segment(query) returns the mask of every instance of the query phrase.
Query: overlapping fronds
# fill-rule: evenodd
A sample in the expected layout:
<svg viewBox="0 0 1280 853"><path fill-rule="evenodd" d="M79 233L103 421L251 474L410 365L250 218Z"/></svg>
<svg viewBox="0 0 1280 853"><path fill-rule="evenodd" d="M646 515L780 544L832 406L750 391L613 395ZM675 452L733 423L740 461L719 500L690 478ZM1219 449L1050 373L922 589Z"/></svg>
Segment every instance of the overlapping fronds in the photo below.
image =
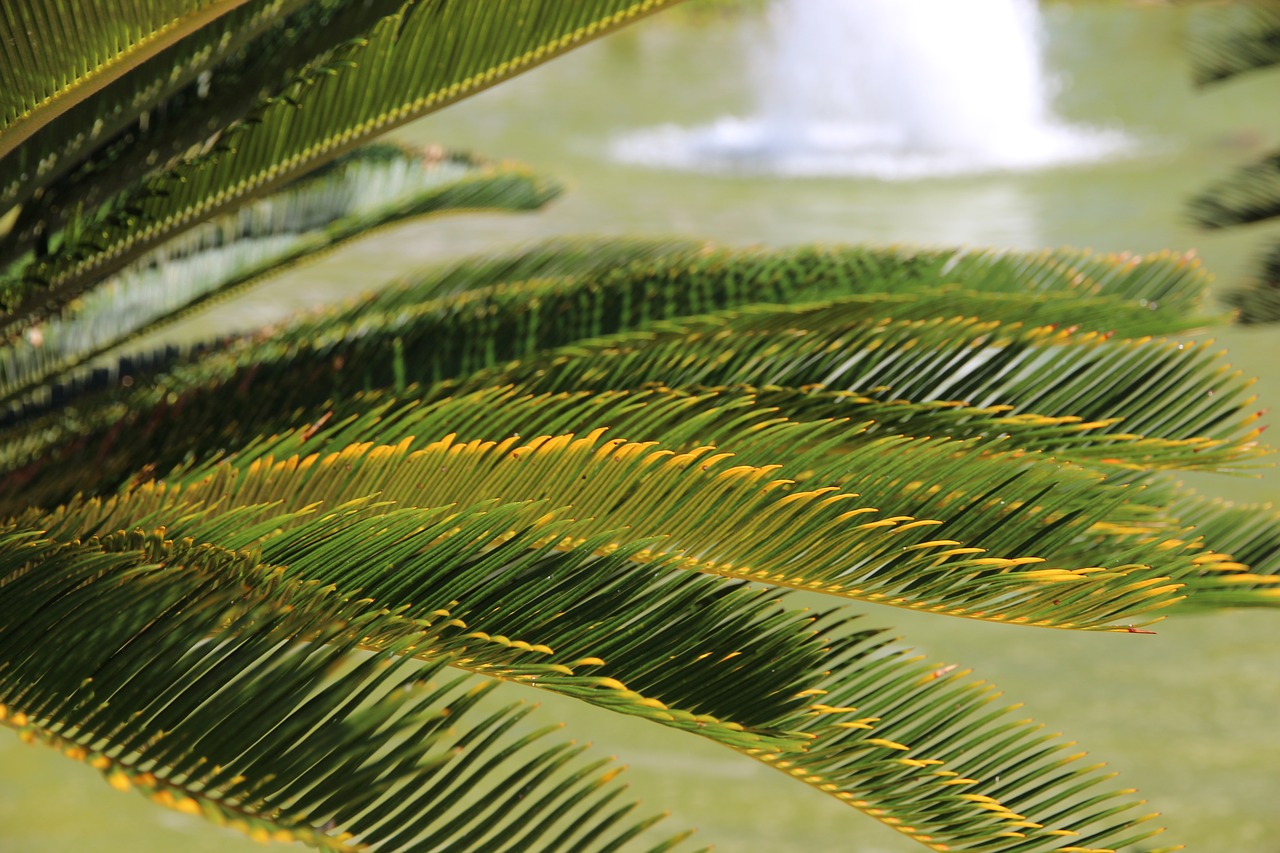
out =
<svg viewBox="0 0 1280 853"><path fill-rule="evenodd" d="M1081 850L1148 836L1127 792L1108 790L1107 776L1012 708L992 708L999 694L952 667L928 664L875 631L856 631L846 620L780 608L776 595L684 571L673 577L651 551L611 549L603 537L583 538L582 521L557 521L538 502L414 511L388 501L287 514L260 503L230 511L163 488L146 486L133 496L69 507L45 520L54 539L73 530L110 530L121 517L167 515L173 522L161 535L103 533L86 544L162 566L144 577L231 595L250 588L261 607L287 606L290 623L335 625L330 647L354 637L363 647L397 652L539 687L687 730L741 751L882 820L932 848L978 843L978 849L1058 850L1065 839ZM144 596L148 609L168 603Z"/></svg>
<svg viewBox="0 0 1280 853"><path fill-rule="evenodd" d="M24 0L0 12L0 90L0 696L0 724L101 769L110 784L270 840L298 840L330 850L666 850L678 844L619 800L613 769L484 697L499 680L544 690L704 738L771 766L937 850L1103 853L1150 840L1149 816L1101 770L955 666L931 663L836 607L818 613L797 605L795 591L1008 624L1115 632L1120 639L1177 606L1280 604L1280 516L1190 496L1165 472L1247 468L1263 454L1247 382L1207 344L1173 337L1201 326L1206 276L1194 256L873 248L726 249L684 241L558 241L428 272L286 328L169 353L138 371L91 361L136 334L375 227L445 208L536 208L557 190L530 174L432 150L361 146L370 136L472 93L675 0L288 0L66 4L59 18ZM1273 216L1256 179L1218 193L1208 218Z"/></svg>
<svg viewBox="0 0 1280 853"><path fill-rule="evenodd" d="M38 315L69 300L171 236L209 216L272 191L299 174L381 132L501 80L640 16L667 6L674 0L595 0L567 5L549 0L530 0L496 15L488 6L457 0L408 2L364 31L346 32L347 45L322 57L299 73L285 93L265 99L246 119L218 137L206 151L156 175L142 179L105 210L64 231L49 257L36 257L2 283L6 311L23 316Z"/></svg>
<svg viewBox="0 0 1280 853"><path fill-rule="evenodd" d="M1196 585L1195 594L1188 597L1185 606L1191 608L1274 606L1280 597L1280 514L1273 505L1240 504L1189 494L1170 507L1170 512L1195 521L1197 533L1227 557L1216 571L1207 572Z"/></svg>
<svg viewBox="0 0 1280 853"><path fill-rule="evenodd" d="M531 730L520 724L528 709L479 706L486 688L412 661L411 650L421 628L400 631L371 656L354 656L363 635L377 630L379 614L342 614L257 595L246 598L240 578L216 570L230 561L213 553L161 554L145 536L123 534L67 543L8 528L0 554L0 646L6 666L0 670L0 721L27 739L44 741L101 770L115 788L138 788L160 804L237 827L262 840L301 840L328 849L530 849L612 850L654 822L627 817L606 762L581 760L582 747L546 742L547 729ZM59 650L54 661L40 651L52 646Z"/></svg>
<svg viewBox="0 0 1280 853"><path fill-rule="evenodd" d="M975 618L1081 628L1109 628L1117 614L1131 617L1177 600L1180 577L1195 570L1197 553L1166 549L1141 538L1112 551L1124 561L1109 567L1064 565L1052 561L1103 519L1123 522L1123 489L1110 494L1096 477L1040 470L1020 458L988 458L942 442L881 440L847 453L833 467L846 473L848 488L833 487L825 477L802 489L785 477L786 465L750 466L710 447L679 454L643 441L605 440L600 429L594 434L456 444L450 436L412 452L409 440L394 448L356 445L334 453L253 466L241 475L227 468L184 490L180 498L220 506L287 501L289 506L350 499L371 494L409 506L467 505L483 500L536 501L569 508L592 536L625 529L627 538L607 540L604 550L625 546L632 539L657 541L648 550L670 555L674 565L714 574ZM893 453L905 463L893 473L870 468L871 461ZM938 472L928 483L912 482L914 470ZM804 436L784 433L773 441L806 444ZM110 515L105 525L120 525L120 515ZM134 516L127 503L115 512Z"/></svg>
<svg viewBox="0 0 1280 853"><path fill-rule="evenodd" d="M1180 257L1094 259L1066 253L1051 257L891 250L809 250L733 253L677 244L638 244L612 252L617 268L593 273L592 265L609 254L561 245L489 264L470 263L374 300L379 310L341 313L173 370L146 388L93 400L17 429L3 453L5 469L20 469L41 455L44 470L57 461L48 454L69 432L98 434L92 445L95 458L118 440L143 442L160 471L204 447L225 447L226 434L262 434L304 421L349 413L350 394L373 386L404 394L411 383L456 379L482 368L490 372L467 379L472 388L526 381L550 390L637 388L646 381L704 386L786 384L799 390L817 382L881 401L916 404L895 408L900 421L927 410L1005 407L999 413L1034 425L1037 417L1080 418L1097 438L1146 436L1191 467L1224 465L1228 456L1253 453L1244 381L1214 357L1207 346L998 322L961 319L967 311L987 311L1004 318L1050 317L1053 304L1080 305L1079 319L1131 316L1134 333L1184 327L1205 281L1196 264ZM1026 272L1042 293L1018 294L1014 284ZM612 331L623 337L582 345L571 342ZM960 288L926 290L930 273ZM670 323L643 334L626 331L661 319ZM799 306L741 309L747 300ZM691 312L725 309L700 319L674 320ZM1052 363L1053 381L1038 378L1038 365ZM812 406L818 395L792 395L797 405ZM1126 296L1095 311L1110 290ZM845 299L804 303L823 291ZM439 398L459 386L440 386L427 393ZM1152 406L1166 393L1180 404ZM45 502L62 498L51 481ZM958 319L924 319L939 310ZM1087 276L1072 259L1097 267ZM591 376L578 375L576 366L593 365ZM1088 404L1078 409L1075 391L1083 391ZM79 478L86 466L67 462ZM415 289L427 298L414 305ZM79 479L80 488L101 488Z"/></svg>
<svg viewBox="0 0 1280 853"><path fill-rule="evenodd" d="M400 8L402 0L325 0L273 2L243 5L212 24L224 32L212 40L204 30L161 53L105 91L46 125L0 163L0 205L20 205L8 234L0 244L0 265L16 273L22 264L46 256L51 248L80 237L89 223L110 213L113 200L142 179L209 152L227 132L252 118L262 104L283 96L296 80L335 60L336 52L351 39ZM27 168L38 157L39 168Z"/></svg>
<svg viewBox="0 0 1280 853"><path fill-rule="evenodd" d="M769 726L804 704L795 694L822 673L823 648L811 614L777 607L778 594L689 572L672 571L663 556L643 551L645 542L632 536L624 549L610 546L626 533L592 531L592 525L548 511L545 503L524 501L429 508L364 501L282 514L279 505L252 504L229 512L192 505L146 490L129 502L71 506L46 519L53 530L110 529L112 521L143 508L152 515L177 519L154 544L153 558L172 564L188 561L202 575L225 577L285 604L383 612L381 629L362 628L361 644L378 648L407 630L418 636L412 654L494 677L523 682L706 735L736 747L788 749L794 737Z"/></svg>
<svg viewBox="0 0 1280 853"><path fill-rule="evenodd" d="M1259 454L1245 383L1205 346L1148 336L1191 327L1204 278L1190 259L860 250L736 251L676 243L558 244L495 260L463 262L264 340L247 341L157 376L152 384L112 391L22 425L5 448L11 477L32 503L65 501L74 489L121 492L22 517L55 541L109 541L122 530L151 530L149 559L259 591L262 598L359 626L354 642L382 652L414 635L408 654L490 677L529 684L706 737L772 765L938 849L1108 850L1148 836L1133 802L1100 786L1106 775L1007 710L992 711L992 688L922 660L838 616L797 613L777 591L790 588L988 621L1130 632L1198 590L1213 591L1254 571L1197 529L1196 512L1169 512L1176 491L1151 470L1235 466ZM147 446L151 472L129 466L137 446ZM70 430L93 438L56 456Z"/></svg>
<svg viewBox="0 0 1280 853"><path fill-rule="evenodd" d="M74 310L39 326L29 327L25 338L0 347L0 404L8 410L0 422L17 418L54 400L64 400L80 387L97 385L129 375L128 371L99 368L99 372L66 376L66 371L128 340L136 331L149 331L299 262L377 228L408 218L446 210L532 209L554 197L558 187L519 168L486 164L472 158L432 149L418 152L388 144L359 149L319 174L213 222L206 223L147 256L78 302Z"/></svg>
<svg viewBox="0 0 1280 853"><path fill-rule="evenodd" d="M1193 19L1196 26L1192 33L1189 49L1194 81L1201 85L1229 79L1250 71L1272 67L1280 63L1280 9L1268 2L1216 5L1198 10Z"/></svg>

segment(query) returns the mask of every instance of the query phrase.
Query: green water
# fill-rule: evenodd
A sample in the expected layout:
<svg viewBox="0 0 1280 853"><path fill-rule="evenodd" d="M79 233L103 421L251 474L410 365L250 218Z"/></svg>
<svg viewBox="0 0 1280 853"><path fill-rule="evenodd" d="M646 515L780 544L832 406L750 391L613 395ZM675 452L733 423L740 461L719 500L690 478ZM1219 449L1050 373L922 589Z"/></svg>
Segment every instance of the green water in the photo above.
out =
<svg viewBox="0 0 1280 853"><path fill-rule="evenodd" d="M523 161L567 182L569 194L543 215L458 217L379 235L313 269L282 279L180 333L273 320L290 310L374 287L403 269L464 252L560 233L695 235L738 244L863 241L1027 247L1081 245L1101 250L1197 249L1226 285L1243 274L1268 228L1205 236L1185 226L1181 204L1207 181L1280 141L1280 76L1262 76L1198 94L1188 86L1181 45L1189 10L1101 3L1081 8L1048 5L1050 68L1073 81L1056 105L1067 120L1121 127L1147 143L1140 156L1073 170L900 183L847 179L734 178L654 171L611 163L605 153L615 133L671 122L691 125L751 109L748 64L760 22L710 20L694 26L659 17L408 128L403 135ZM869 623L893 626L932 657L969 664L1055 731L1064 730L1142 791L1176 840L1210 853L1280 852L1280 764L1280 615L1227 613L1172 619L1155 636L1075 634L994 626L865 606ZM575 733L629 762L632 787L648 803L700 828L703 840L727 851L907 851L920 849L871 821L772 771L708 743L536 695L550 719L570 719ZM0 851L208 851L249 848L249 842L104 787L94 771L10 739L0 739ZM1214 329L1234 363L1253 375L1267 374L1257 387L1260 407L1280 408L1280 329ZM1197 478L1197 486L1241 501L1280 498L1280 476L1266 476Z"/></svg>

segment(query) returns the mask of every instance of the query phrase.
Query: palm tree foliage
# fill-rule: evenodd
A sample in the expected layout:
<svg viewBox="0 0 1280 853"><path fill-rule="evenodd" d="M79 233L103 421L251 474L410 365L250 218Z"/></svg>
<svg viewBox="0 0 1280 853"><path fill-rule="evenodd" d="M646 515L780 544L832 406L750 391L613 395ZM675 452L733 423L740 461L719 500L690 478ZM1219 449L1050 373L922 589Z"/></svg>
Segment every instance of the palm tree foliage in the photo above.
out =
<svg viewBox="0 0 1280 853"><path fill-rule="evenodd" d="M140 334L379 226L451 209L535 209L557 188L525 170L446 152L360 142L666 4L654 0L121 3L98 39L74 19L105 6L67 2L56 16L30 0L5 5L5 37L30 40L4 67L4 329L0 372L0 723L102 770L109 784L262 837L337 849L668 849L684 839L619 797L615 768L526 719L528 708L482 702L495 682L514 682L700 736L769 765L935 849L1101 852L1152 836L1141 802L962 669L929 662L851 614L842 599L1029 626L1134 632L1177 607L1273 606L1280 598L1276 516L1196 496L1176 481L1178 471L1248 469L1264 454L1247 381L1208 346L1177 338L1201 325L1206 275L1194 257L853 247L731 250L687 241L561 239L419 273L371 295L272 330L137 355L121 348ZM796 590L827 596L824 610L801 607Z"/></svg>
<svg viewBox="0 0 1280 853"><path fill-rule="evenodd" d="M1190 42L1194 80L1201 85L1216 83L1280 64L1280 9L1269 3L1244 3L1214 7L1199 13L1200 25ZM1202 228L1213 229L1265 221L1280 215L1280 153L1272 153L1254 163L1246 165L1206 189L1191 201L1190 210L1193 221ZM1228 294L1227 301L1238 310L1240 321L1247 323L1280 321L1280 246L1272 246L1261 260L1255 281Z"/></svg>

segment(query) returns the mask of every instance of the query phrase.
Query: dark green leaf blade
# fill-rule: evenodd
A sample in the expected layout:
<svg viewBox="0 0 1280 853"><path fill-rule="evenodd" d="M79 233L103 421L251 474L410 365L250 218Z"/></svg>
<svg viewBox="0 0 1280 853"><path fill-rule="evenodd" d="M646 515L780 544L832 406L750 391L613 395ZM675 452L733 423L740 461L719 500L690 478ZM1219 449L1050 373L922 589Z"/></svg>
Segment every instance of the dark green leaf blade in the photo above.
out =
<svg viewBox="0 0 1280 853"><path fill-rule="evenodd" d="M215 213L234 208L275 189L300 174L351 149L372 136L494 84L644 15L671 5L676 0L591 0L568 5L550 0L526 0L495 15L495 7L462 0L443 0L435 3L406 3L398 14L382 19L367 32L359 35L337 56L325 58L298 78L290 92L267 100L253 117L222 137L210 152L141 182L108 211L92 218L62 240L49 258L37 258L0 286L9 293L5 313L34 317L66 302L168 238Z"/></svg>

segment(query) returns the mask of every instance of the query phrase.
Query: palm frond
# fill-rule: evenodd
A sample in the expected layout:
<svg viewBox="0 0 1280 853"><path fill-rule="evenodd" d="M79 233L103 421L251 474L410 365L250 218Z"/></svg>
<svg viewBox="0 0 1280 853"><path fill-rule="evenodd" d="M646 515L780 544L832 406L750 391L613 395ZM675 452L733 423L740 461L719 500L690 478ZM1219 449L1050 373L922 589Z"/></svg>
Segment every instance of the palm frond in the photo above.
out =
<svg viewBox="0 0 1280 853"><path fill-rule="evenodd" d="M559 259L610 252L610 241L554 241L496 258L476 259L384 291L370 306L374 311L406 307L432 299L528 279L579 276L589 272L597 285L622 295L629 291L664 300L686 299L689 305L684 313L701 313L753 301L788 303L841 295L880 293L934 292L941 285L986 293L1053 293L1115 299L1117 304L1134 303L1152 313L1152 323L1175 322L1193 313L1203 300L1209 280L1198 258L1191 254L1095 254L1086 250L1064 249L1024 252L971 249L934 249L910 247L842 246L736 249L694 244L658 244L652 256L620 257L607 266L565 267Z"/></svg>
<svg viewBox="0 0 1280 853"><path fill-rule="evenodd" d="M876 318L930 316L931 309L964 313L981 309L1006 317L1050 310L1060 289L1062 306L1078 305L1077 319L1133 317L1126 329L1135 333L1187 326L1183 312L1198 301L1206 279L1193 258L1170 256L1097 258L1072 252L1031 255L864 249L734 253L679 244L637 244L619 252L558 244L487 263L472 262L374 298L379 313L340 312L289 331L273 341L254 343L173 371L144 393L128 393L128 405L108 399L13 432L3 464L11 470L44 453L67 430L104 429L167 400L184 399L184 417L201 418L203 395L255 382L270 383L276 406L263 410L264 395L250 393L233 405L217 403L219 418L234 410L250 435L297 416L313 421L356 390L451 378L544 348L698 311L737 306L751 300L792 304L822 294L857 293L822 322L864 316L863 337L894 335L905 342L925 321L878 327ZM1034 346L1041 360L1057 361L1058 339L1088 344L1071 348L1082 362L1094 357L1096 372L1081 371L1080 384L1117 395L1145 390L1150 395L1185 373L1143 373L1178 345L1147 341L1109 342L1105 336L1016 329L1011 333ZM1010 362L1021 362L1027 387L1049 388L1033 379L1035 360L1021 343L1002 361L989 359L973 338L943 340L973 325L957 320L932 329L939 347L958 356L910 379L918 386L932 375L941 381L966 358L975 371L968 386L982 376L1008 377ZM1168 421L1168 411L1150 409L1148 396L1136 395L1124 411L1077 411L1065 393L1057 395L1061 411L1039 409L1037 400L1000 399L994 403L1015 406L1014 415L1082 416L1085 422L1145 414L1145 425ZM1220 368L1199 373L1206 387L1186 401L1180 411L1219 419L1240 405L1239 380ZM686 369L680 378L705 385L762 384L755 375L692 375ZM177 462L161 450L170 440L198 441L202 429L166 430L156 447L160 467ZM776 322L811 322L825 314L822 303L778 313ZM916 403L963 400L955 382L926 390ZM1179 432L1178 421L1148 437L1195 443L1224 439ZM735 320L698 321L702 324L771 324L769 312L754 308ZM1247 418L1242 415L1221 430L1237 446L1248 445ZM883 394L884 376L868 380L883 400L908 398L905 387ZM677 352L687 327L664 330L664 346ZM1171 364L1195 362L1207 354L1195 348L1175 352ZM602 364L620 360L620 348L592 345ZM517 365L485 375L496 384L509 384ZM812 346L816 336L786 334L790 347ZM987 296L937 289L939 278ZM768 336L761 332L743 336L743 344L767 346ZM1039 294L1018 294L1018 280L1025 274ZM1142 434L1147 427L1126 421L1116 434ZM1102 379L1114 361L1129 374ZM595 263L612 258L623 266L609 271ZM856 341L842 337L840 346L855 352ZM795 382L824 382L822 373ZM562 372L564 357L546 363ZM528 275L566 278L522 281ZM932 346L915 348L916 357L933 351ZM1108 352L1119 349L1132 357L1118 359ZM838 361L837 349L818 358ZM638 373L623 380L635 388ZM660 350L646 344L647 358ZM878 296L891 287L903 292ZM718 338L704 334L707 347Z"/></svg>
<svg viewBox="0 0 1280 853"><path fill-rule="evenodd" d="M1226 441L1153 439L1133 434L1102 432L1113 422L1086 422L1077 416L1011 415L1009 406L976 407L950 401L881 400L849 392L742 386L673 389L661 385L634 391L528 393L515 386L500 386L424 403L414 386L402 394L382 391L362 393L327 410L319 422L254 439L226 457L242 467L269 456L279 458L371 440L394 445L407 438L455 433L462 442L491 435L544 434L606 427L618 435L633 438L660 437L675 450L721 444L751 428L763 429L786 420L799 424L839 421L839 449L890 436L940 436L997 441L1002 450L1033 453L1097 471L1204 470L1225 471L1251 464L1267 451L1262 445L1242 446ZM185 468L178 476L188 480L194 473Z"/></svg>
<svg viewBox="0 0 1280 853"><path fill-rule="evenodd" d="M622 547L628 539L661 540L651 551L672 556L675 566L742 579L987 620L1097 629L1171 603L1178 597L1179 577L1197 571L1199 552L1161 545L1166 537L1127 535L1111 546L1118 563L1105 569L1056 561L1071 552L1071 543L1104 521L1125 526L1124 489L1109 490L1105 482L1083 471L1075 478L1053 465L1040 467L1021 457L976 453L971 445L887 438L848 450L830 466L844 475L844 485L821 470L812 482L798 484L786 476L788 466L735 464L731 443L677 454L648 442L605 440L599 429L590 435L455 443L450 435L414 450L408 439L395 448L355 445L333 453L255 464L243 472L226 466L180 492L179 499L227 506L285 501L287 506L340 502L374 493L408 506L470 505L482 500L545 501L581 519L593 534L625 529L627 539L609 542L608 548ZM798 471L825 451L818 428L804 426L765 437L774 447L815 445L812 454L794 459ZM109 527L137 514L126 499L105 523ZM873 464L891 454L906 463L890 474Z"/></svg>
<svg viewBox="0 0 1280 853"><path fill-rule="evenodd" d="M547 521L541 505L492 508L497 515L347 507L347 518L288 515L261 505L240 511L177 510L167 490L145 488L139 494L173 521L163 535L107 534L86 540L108 554L122 552L165 568L127 572L136 605L169 613L165 597L146 594L157 583L184 602L183 614L217 591L253 611L234 596L248 585L258 605L289 613L287 625L334 625L330 649L356 638L361 645L485 672L632 713L724 743L868 813L931 847L1016 838L1025 850L1053 850L1067 837L1079 846L1150 835L1124 814L1137 805L1103 785L1109 777L1067 753L1069 745L1007 709L991 710L992 688L951 667L926 664L876 631L851 631L851 623L779 609L776 595L681 572L683 581L661 576L651 558L627 568L639 552L612 553L575 564L548 557L567 532L588 555L605 543L573 537L574 530ZM54 531L110 529L122 503L71 506L49 520ZM62 597L74 582L28 569L14 580ZM161 721L181 733L174 721L182 709L169 704ZM733 710L746 722L725 726L717 716ZM492 535L514 521L519 529L494 541ZM81 671L82 662L74 656L65 665ZM109 654L111 647L94 645L93 654Z"/></svg>
<svg viewBox="0 0 1280 853"><path fill-rule="evenodd" d="M1231 176L1208 188L1191 202L1190 209L1195 223L1201 227L1213 229L1257 222L1280 215L1280 154L1272 154L1257 162L1244 167Z"/></svg>
<svg viewBox="0 0 1280 853"><path fill-rule="evenodd" d="M247 0L155 0L145 3L72 0L54 15L37 0L13 0L0 18L0 39L7 47L0 73L0 158L5 156L43 124L173 44L195 32L200 41L219 32L207 25L244 4Z"/></svg>
<svg viewBox="0 0 1280 853"><path fill-rule="evenodd" d="M1263 256L1255 279L1251 283L1227 292L1223 300L1238 311L1237 320L1243 324L1270 323L1280 321L1280 244L1272 246Z"/></svg>
<svg viewBox="0 0 1280 853"><path fill-rule="evenodd" d="M156 7L184 7L186 22L161 20L167 41L175 34L173 27L189 28L190 22L215 10L221 14L156 53L158 31L121 54L109 81L100 76L107 66L98 66L92 74L68 84L71 91L58 107L66 111L48 110L30 118L31 130L5 136L0 148L0 210L27 203L40 193L40 208L51 206L43 196L67 174L85 169L87 158L107 144L121 144L118 135L145 115L144 126L137 131L155 146L163 117L151 111L191 85L207 106L209 89L219 65L234 56L263 33L309 1L299 0L258 0L247 3L183 3L151 4ZM109 50L109 45L90 43L103 33L75 29L82 51ZM91 6L91 14L114 11L104 4L79 4ZM91 97L77 101L83 85L94 90ZM59 48L70 51L74 43L63 40ZM65 67L67 55L55 57L60 67ZM130 15L141 11L138 4L129 4ZM148 157L158 156L157 148L149 146ZM98 61L85 56L87 67Z"/></svg>
<svg viewBox="0 0 1280 853"><path fill-rule="evenodd" d="M1191 41L1190 51L1195 79L1198 84L1212 83L1280 64L1280 9L1265 3L1242 3L1201 10L1193 19L1199 26ZM1280 216L1280 154L1272 154L1255 163L1247 165L1207 188L1190 201L1189 210L1193 221L1201 227L1213 229L1258 222ZM1243 323L1273 322L1280 318L1275 289L1280 273L1274 260L1280 254L1273 250L1263 261L1254 282L1229 292L1224 300L1239 311L1238 320Z"/></svg>
<svg viewBox="0 0 1280 853"><path fill-rule="evenodd" d="M167 170L199 153L207 153L232 128L251 119L263 105L283 96L298 83L339 60L339 53L379 21L401 11L405 0L287 0L288 6L273 8L260 2L234 11L215 24L225 30L223 37L208 46L195 37L181 42L143 65L107 90L43 128L12 156L23 157L26 147L55 149L43 155L49 167L36 172L16 170L6 176L12 202L23 206L5 240L0 243L0 266L47 254L48 245L74 238L98 209L147 176ZM204 68L194 80L188 79L187 68L192 62ZM62 155L57 148L68 145L73 149ZM58 234L71 226L70 235Z"/></svg>
<svg viewBox="0 0 1280 853"><path fill-rule="evenodd" d="M464 156L385 145L362 149L336 162L334 167L214 222L206 223L155 251L78 302L74 310L39 326L28 327L26 338L0 347L0 405L9 411L0 421L15 420L47 406L48 399L65 400L81 388L130 374L120 369L99 368L97 373L65 376L65 372L144 332L150 332L216 299L220 299L358 236L411 217L455 209L532 209L545 203L559 191L555 185L518 168L489 165ZM43 384L34 397L28 392Z"/></svg>
<svg viewBox="0 0 1280 853"><path fill-rule="evenodd" d="M1268 68L1280 64L1280 11L1268 3L1238 3L1198 10L1193 19L1195 25L1189 47L1195 83L1202 85L1230 79L1253 70Z"/></svg>
<svg viewBox="0 0 1280 853"><path fill-rule="evenodd" d="M795 694L821 673L822 643L815 635L813 615L778 607L777 593L670 568L659 554L634 559L646 543L634 539L620 549L588 525L551 514L541 502L486 502L468 507L396 508L385 502L356 501L325 511L282 512L279 506L254 504L223 511L173 501L166 495L146 493L127 503L71 505L41 520L58 532L109 530L121 516L171 521L147 551L154 561L183 566L202 577L257 590L263 598L296 608L318 606L351 623L350 609L381 613L379 628L361 628L361 646L382 649L408 631L416 637L412 655L496 678L525 683L714 738L736 748L796 749L789 733L769 727L804 703Z"/></svg>
<svg viewBox="0 0 1280 853"><path fill-rule="evenodd" d="M673 849L687 834L665 837L620 798L615 769L486 697L497 681L550 692L701 737L777 769L936 850L1103 853L1150 841L1149 816L1100 769L956 667L932 663L843 613L800 608L791 590L1001 623L1112 632L1117 642L1175 606L1280 605L1280 515L1198 498L1165 471L1238 469L1262 456L1248 384L1206 345L1168 337L1202 326L1207 277L1194 256L866 248L726 249L680 241L558 241L430 272L280 331L162 355L141 372L84 369L130 336L375 227L448 207L537 207L556 191L531 175L465 158L360 146L370 136L452 102L676 0L248 0L89 4L87 15L121 13L98 28L21 0L0 12L0 36L16 48L0 70L0 674L0 724L102 770L109 784L269 840L300 840L321 848L470 851ZM1269 216L1270 171L1199 202L1207 219ZM1273 62L1263 37L1241 59L1219 77Z"/></svg>
<svg viewBox="0 0 1280 853"><path fill-rule="evenodd" d="M494 15L488 7L460 0L433 3L406 3L398 14L384 18L337 55L306 71L285 95L270 99L233 133L225 133L209 152L143 181L106 212L63 232L63 238L48 258L36 258L3 284L7 312L23 317L41 315L49 305L62 305L92 285L198 221L272 191L300 173L349 150L367 138L497 82L631 20L669 5L674 0L597 0L569 5L542 0L527 0L504 15Z"/></svg>
<svg viewBox="0 0 1280 853"><path fill-rule="evenodd" d="M1280 154L1272 154L1257 162L1243 167L1228 177L1209 187L1191 201L1189 208L1194 222L1202 228L1214 229L1260 222L1280 216ZM1277 307L1276 284L1280 279L1280 249L1273 247L1262 260L1254 281L1227 293L1223 300L1238 311L1237 321L1245 324L1273 322L1280 318L1280 311Z"/></svg>
<svg viewBox="0 0 1280 853"><path fill-rule="evenodd" d="M513 838L551 837L548 849L613 849L652 821L620 820L628 809L616 809L612 771L580 759L581 748L540 743L548 730L516 732L524 711L514 707L487 711L476 707L483 693L454 678L437 685L441 667L411 662L403 639L371 657L355 658L356 636L376 618L345 624L315 609L290 608L271 602L247 602L235 583L192 583L190 575L151 562L139 537L126 535L65 544L12 529L5 532L0 584L5 590L0 647L7 665L0 674L0 718L27 739L44 741L102 770L113 787L138 789L162 804L239 828L265 840L301 840L334 850L380 845L396 849L522 849ZM600 834L581 834L594 821Z"/></svg>
<svg viewBox="0 0 1280 853"><path fill-rule="evenodd" d="M932 850L1067 851L1101 853L1148 840L1161 831L1142 826L1156 816L1132 812L1143 803L1127 799L1132 790L1100 791L1100 785L1114 777L1099 764L1080 763L1086 755L1033 721L1019 716L1019 706L991 707L1001 697L989 683L968 681L970 673L950 665L931 664L874 636L854 635L832 645L835 662L830 679L814 690L819 701L809 712L807 728L816 745L800 755L764 754L760 759L870 814Z"/></svg>
<svg viewBox="0 0 1280 853"><path fill-rule="evenodd" d="M976 319L888 320L842 325L838 313L807 316L791 336L772 334L766 326L778 315L764 312L722 317L723 322L673 324L657 329L590 341L471 375L458 389L515 383L534 391L634 389L651 382L705 386L741 384L801 388L814 385L889 399L963 400L977 406L1009 405L1015 413L1080 417L1089 423L1119 418L1125 432L1177 439L1200 437L1248 443L1256 437L1248 380L1220 360L1208 344L1185 344L1172 339L1114 340L1108 336L1047 327L1030 328Z"/></svg>
<svg viewBox="0 0 1280 853"><path fill-rule="evenodd" d="M1257 505L1243 504L1188 494L1170 508L1170 512L1195 523L1197 532L1216 549L1225 553L1230 558L1192 584L1194 592L1184 605L1189 608L1273 606L1280 597L1280 513L1271 504Z"/></svg>

